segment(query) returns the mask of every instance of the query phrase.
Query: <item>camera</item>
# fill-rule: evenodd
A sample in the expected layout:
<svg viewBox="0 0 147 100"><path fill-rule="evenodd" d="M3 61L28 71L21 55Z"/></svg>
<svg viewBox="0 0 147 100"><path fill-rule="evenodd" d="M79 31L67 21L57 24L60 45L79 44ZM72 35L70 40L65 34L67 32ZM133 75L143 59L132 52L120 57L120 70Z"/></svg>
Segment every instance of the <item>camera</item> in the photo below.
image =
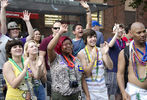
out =
<svg viewBox="0 0 147 100"><path fill-rule="evenodd" d="M78 86L78 81L70 81L69 84L70 88L77 88Z"/></svg>

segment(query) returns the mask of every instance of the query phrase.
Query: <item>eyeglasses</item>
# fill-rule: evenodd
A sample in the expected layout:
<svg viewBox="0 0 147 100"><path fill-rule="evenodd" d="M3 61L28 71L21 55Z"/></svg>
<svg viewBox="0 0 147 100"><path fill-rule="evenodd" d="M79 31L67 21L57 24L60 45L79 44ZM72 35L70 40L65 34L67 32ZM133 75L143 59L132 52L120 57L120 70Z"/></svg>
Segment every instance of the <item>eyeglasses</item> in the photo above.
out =
<svg viewBox="0 0 147 100"><path fill-rule="evenodd" d="M54 30L60 29L60 27L53 27Z"/></svg>

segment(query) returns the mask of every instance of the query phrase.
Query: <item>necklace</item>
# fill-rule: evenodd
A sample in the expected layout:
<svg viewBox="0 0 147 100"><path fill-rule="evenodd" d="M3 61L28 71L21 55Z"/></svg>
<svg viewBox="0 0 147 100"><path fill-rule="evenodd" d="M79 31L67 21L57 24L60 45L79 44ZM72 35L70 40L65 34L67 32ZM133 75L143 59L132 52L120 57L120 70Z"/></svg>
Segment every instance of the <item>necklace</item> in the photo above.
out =
<svg viewBox="0 0 147 100"><path fill-rule="evenodd" d="M134 73L135 71L136 76L140 82L144 82L146 80L147 76L147 68L146 64L147 62L146 61L142 61L139 55L138 56L138 52L137 52L139 49L138 50L135 48L134 41L133 43L132 47L133 46L131 50L131 57ZM138 74L137 67L137 63L138 61L141 65L146 66L145 73L145 77L144 78L140 78ZM142 53L141 53L141 54L145 55ZM139 52L140 52L140 51L139 50Z"/></svg>
<svg viewBox="0 0 147 100"><path fill-rule="evenodd" d="M13 63L20 72L21 72L24 70L19 66L18 65L13 59L9 58L9 61ZM23 68L24 68L24 60L22 56L21 59L21 60ZM28 79L29 77L28 70L26 73L25 79Z"/></svg>
<svg viewBox="0 0 147 100"><path fill-rule="evenodd" d="M125 46L125 43L121 38L119 43L119 41L118 38L116 41L117 45L121 51Z"/></svg>
<svg viewBox="0 0 147 100"><path fill-rule="evenodd" d="M64 54L63 56L66 61L69 68L74 68L75 66L74 62L75 64L75 57L74 56L70 54L70 55L72 58L73 62L69 60L68 59Z"/></svg>
<svg viewBox="0 0 147 100"><path fill-rule="evenodd" d="M95 80L93 79L93 75L91 75L91 80L94 81L98 80L97 79L99 67L98 66L98 56L99 58L98 52L98 50L95 45L96 50L97 54L97 60L95 62L94 66L96 66L96 75ZM89 62L91 62L91 58L87 47L86 45L85 49L88 59Z"/></svg>

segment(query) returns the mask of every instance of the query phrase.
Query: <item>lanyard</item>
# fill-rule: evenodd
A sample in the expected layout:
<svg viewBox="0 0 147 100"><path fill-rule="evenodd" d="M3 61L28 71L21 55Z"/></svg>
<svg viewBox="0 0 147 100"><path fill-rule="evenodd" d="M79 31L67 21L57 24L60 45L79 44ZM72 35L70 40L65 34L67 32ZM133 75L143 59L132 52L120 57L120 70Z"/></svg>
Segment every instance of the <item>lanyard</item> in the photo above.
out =
<svg viewBox="0 0 147 100"><path fill-rule="evenodd" d="M96 45L95 47L97 52L97 61L95 61L95 65L93 66L96 66L96 75L95 80L93 79L93 75L91 76L91 80L94 81L96 81L97 79L99 67L98 66L98 56L99 58L98 52L98 48L97 50ZM85 49L88 59L89 62L91 62L91 58L87 47L86 45Z"/></svg>
<svg viewBox="0 0 147 100"><path fill-rule="evenodd" d="M15 65L17 69L21 72L24 70L19 66L17 64L13 59L9 58L9 62L10 61ZM21 59L21 60L23 68L24 68L24 60L22 56ZM28 71L26 73L25 79L28 79L29 78Z"/></svg>
<svg viewBox="0 0 147 100"><path fill-rule="evenodd" d="M64 57L65 56L60 55L62 59L63 62L68 66L69 70L67 70L68 72L69 80L71 80L70 73L70 69L74 69L75 77L77 82L77 75L75 69L76 68L74 67L71 68L68 64L68 63ZM73 58L74 60L73 62L75 67L75 64L75 58ZM75 57L71 55L69 55L73 57ZM66 61L66 62L65 63L65 61Z"/></svg>
<svg viewBox="0 0 147 100"><path fill-rule="evenodd" d="M67 57L63 55L63 56L67 63L68 67L73 68L75 67L75 57L70 54L70 55L72 58L73 62L69 60L68 59Z"/></svg>

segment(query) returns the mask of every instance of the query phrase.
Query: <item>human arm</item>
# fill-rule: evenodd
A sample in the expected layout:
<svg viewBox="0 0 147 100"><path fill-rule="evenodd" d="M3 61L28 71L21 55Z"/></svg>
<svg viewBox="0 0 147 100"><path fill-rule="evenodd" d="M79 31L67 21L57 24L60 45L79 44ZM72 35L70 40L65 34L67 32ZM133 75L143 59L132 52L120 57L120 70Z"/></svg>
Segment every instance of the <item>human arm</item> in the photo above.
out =
<svg viewBox="0 0 147 100"><path fill-rule="evenodd" d="M26 74L28 68L26 65L25 67L21 73L16 77L14 71L14 70L12 66L9 62L6 62L3 66L3 74L5 78L12 88L17 88L21 82L24 78Z"/></svg>
<svg viewBox="0 0 147 100"><path fill-rule="evenodd" d="M86 8L86 21L87 19L86 29L91 29L92 28L91 25L92 20L90 7L89 6L86 1L81 0L80 3L85 10Z"/></svg>
<svg viewBox="0 0 147 100"><path fill-rule="evenodd" d="M107 42L105 41L101 46L102 57L104 64L107 68L111 70L113 67L113 63L109 55L108 50L109 52L109 47Z"/></svg>
<svg viewBox="0 0 147 100"><path fill-rule="evenodd" d="M23 12L23 17L22 18L25 22L27 27L28 33L29 34L26 39L26 41L28 41L32 39L34 34L33 35L34 31L33 33L33 28L30 22L30 17L31 13L27 13L29 12L26 10L24 11Z"/></svg>
<svg viewBox="0 0 147 100"><path fill-rule="evenodd" d="M119 29L119 24L115 24L115 26L113 28L113 33L115 34L112 39L109 43L109 47L113 47L113 46L115 43L118 35Z"/></svg>
<svg viewBox="0 0 147 100"><path fill-rule="evenodd" d="M126 64L124 56L124 50L122 50L119 55L118 60L118 66L117 75L117 79L118 85L121 91L123 98L123 100L131 100L130 97L125 90L124 76L125 70L125 62Z"/></svg>
<svg viewBox="0 0 147 100"><path fill-rule="evenodd" d="M41 58L43 61L43 68L42 66L43 70L43 73L41 78L42 82L46 82L47 80L47 76L46 78L47 73L46 69L45 60L44 58L46 54L46 51L44 51L40 50L39 53L40 60Z"/></svg>
<svg viewBox="0 0 147 100"><path fill-rule="evenodd" d="M56 46L60 37L63 33L67 32L68 27L67 24L62 24L59 31L58 32L53 38L50 42L47 47L48 56L50 63L53 62L56 57L56 54L54 49Z"/></svg>
<svg viewBox="0 0 147 100"><path fill-rule="evenodd" d="M77 56L80 60L82 64L84 71L84 72L86 76L86 77L90 77L92 72L94 63L95 63L96 57L96 51L94 47L92 50L92 59L90 63L88 64L85 58L85 54L81 51L79 52Z"/></svg>
<svg viewBox="0 0 147 100"><path fill-rule="evenodd" d="M86 100L90 100L90 94L89 93L87 84L85 79L85 75L83 73L82 75L82 87L84 92L86 96Z"/></svg>
<svg viewBox="0 0 147 100"><path fill-rule="evenodd" d="M7 7L9 3L8 4L8 0L1 0L1 32L2 34L6 34L7 32L6 19L6 7Z"/></svg>

